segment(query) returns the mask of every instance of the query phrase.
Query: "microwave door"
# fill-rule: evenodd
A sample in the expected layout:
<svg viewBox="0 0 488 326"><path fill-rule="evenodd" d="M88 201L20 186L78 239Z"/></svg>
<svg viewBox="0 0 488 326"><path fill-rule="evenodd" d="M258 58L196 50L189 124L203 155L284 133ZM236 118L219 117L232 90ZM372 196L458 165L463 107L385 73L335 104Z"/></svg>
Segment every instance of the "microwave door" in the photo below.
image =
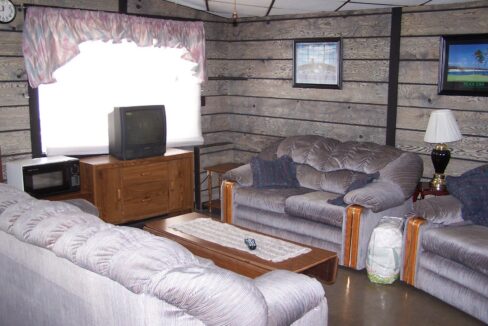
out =
<svg viewBox="0 0 488 326"><path fill-rule="evenodd" d="M38 167L24 167L24 190L34 196L39 196L61 192L69 188L70 184L67 179L67 174L65 168L61 165L46 165Z"/></svg>

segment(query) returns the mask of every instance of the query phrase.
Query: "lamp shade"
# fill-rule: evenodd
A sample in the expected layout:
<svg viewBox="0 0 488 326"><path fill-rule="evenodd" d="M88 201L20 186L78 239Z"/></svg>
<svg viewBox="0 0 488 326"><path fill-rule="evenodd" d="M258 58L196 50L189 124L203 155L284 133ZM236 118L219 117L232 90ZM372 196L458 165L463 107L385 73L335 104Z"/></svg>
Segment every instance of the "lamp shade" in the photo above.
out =
<svg viewBox="0 0 488 326"><path fill-rule="evenodd" d="M424 138L424 141L430 143L445 143L452 142L460 140L462 136L457 123L453 114L451 110L436 110L431 113L430 117Z"/></svg>

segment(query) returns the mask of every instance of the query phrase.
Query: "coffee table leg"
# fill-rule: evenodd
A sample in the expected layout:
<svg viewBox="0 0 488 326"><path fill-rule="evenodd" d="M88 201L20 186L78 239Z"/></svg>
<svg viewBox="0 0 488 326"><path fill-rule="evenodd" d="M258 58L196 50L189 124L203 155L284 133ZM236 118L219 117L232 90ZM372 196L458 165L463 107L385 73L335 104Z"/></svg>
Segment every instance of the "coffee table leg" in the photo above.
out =
<svg viewBox="0 0 488 326"><path fill-rule="evenodd" d="M321 281L329 285L335 283L338 267L338 256L336 258L320 264L303 271L303 273L317 278Z"/></svg>

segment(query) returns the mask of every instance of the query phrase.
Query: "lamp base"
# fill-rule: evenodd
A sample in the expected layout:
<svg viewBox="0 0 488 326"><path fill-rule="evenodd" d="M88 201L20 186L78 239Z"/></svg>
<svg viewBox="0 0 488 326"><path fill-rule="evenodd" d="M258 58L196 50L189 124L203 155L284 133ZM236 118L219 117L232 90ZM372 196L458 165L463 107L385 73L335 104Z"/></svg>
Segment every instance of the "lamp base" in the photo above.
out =
<svg viewBox="0 0 488 326"><path fill-rule="evenodd" d="M433 177L430 182L430 187L438 191L443 191L447 190L446 183L445 174L441 173L435 173Z"/></svg>
<svg viewBox="0 0 488 326"><path fill-rule="evenodd" d="M436 145L433 149L431 153L431 157L433 164L435 172L433 177L430 182L430 186L437 191L444 191L447 189L446 186L445 174L444 173L450 159L450 152L446 144L441 143Z"/></svg>

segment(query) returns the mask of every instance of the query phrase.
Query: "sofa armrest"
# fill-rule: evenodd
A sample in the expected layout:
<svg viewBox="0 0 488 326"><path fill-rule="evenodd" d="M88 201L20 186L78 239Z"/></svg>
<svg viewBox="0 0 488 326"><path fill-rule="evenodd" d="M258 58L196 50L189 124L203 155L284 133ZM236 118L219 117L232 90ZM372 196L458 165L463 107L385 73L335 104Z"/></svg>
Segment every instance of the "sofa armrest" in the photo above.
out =
<svg viewBox="0 0 488 326"><path fill-rule="evenodd" d="M295 321L320 304L325 299L325 294L322 285L316 280L303 274L299 274L283 270L275 270L260 276L255 279L255 284L264 297L268 307L268 325L290 325Z"/></svg>
<svg viewBox="0 0 488 326"><path fill-rule="evenodd" d="M462 214L462 204L459 200L449 194L448 196L444 196L432 197L417 201L413 204L415 215L419 216L432 223L445 225L462 222L463 221Z"/></svg>
<svg viewBox="0 0 488 326"><path fill-rule="evenodd" d="M344 202L351 205L359 205L370 209L374 212L379 212L389 208L395 207L400 205L405 201L403 193L401 189L397 184L384 180L379 180L379 181L371 183L361 188L348 192L344 197Z"/></svg>
<svg viewBox="0 0 488 326"><path fill-rule="evenodd" d="M79 198L74 199L68 199L63 201L77 207L81 209L83 212L99 217L99 211L97 207L90 202L84 199Z"/></svg>
<svg viewBox="0 0 488 326"><path fill-rule="evenodd" d="M223 177L224 180L231 180L235 181L241 185L244 186L252 186L253 182L253 177L251 167L249 163L244 165L243 165L229 171L224 174Z"/></svg>

